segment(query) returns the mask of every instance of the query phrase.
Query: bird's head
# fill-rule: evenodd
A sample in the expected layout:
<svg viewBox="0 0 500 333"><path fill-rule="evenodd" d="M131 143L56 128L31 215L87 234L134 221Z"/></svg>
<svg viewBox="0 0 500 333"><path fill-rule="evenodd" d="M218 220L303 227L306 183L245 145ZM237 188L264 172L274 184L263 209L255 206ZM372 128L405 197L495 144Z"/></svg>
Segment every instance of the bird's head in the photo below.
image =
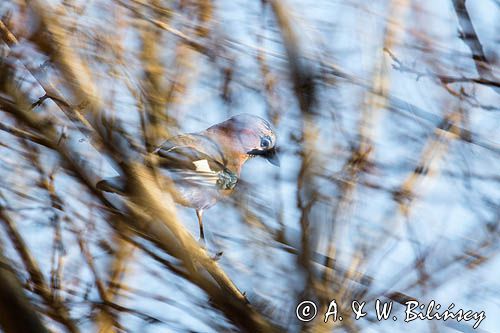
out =
<svg viewBox="0 0 500 333"><path fill-rule="evenodd" d="M248 114L241 114L232 117L217 126L221 128L232 137L232 146L236 148L239 154L244 154L248 157L260 156L265 158L273 165L279 166L279 159L276 150L276 134L269 122L257 116Z"/></svg>

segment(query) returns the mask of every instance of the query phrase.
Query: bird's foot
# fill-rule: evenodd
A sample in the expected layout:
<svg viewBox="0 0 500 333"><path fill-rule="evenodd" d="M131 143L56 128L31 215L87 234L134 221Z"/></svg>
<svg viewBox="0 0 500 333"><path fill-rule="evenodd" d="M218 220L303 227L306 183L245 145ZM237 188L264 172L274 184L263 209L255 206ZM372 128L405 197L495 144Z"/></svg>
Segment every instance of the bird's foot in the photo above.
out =
<svg viewBox="0 0 500 333"><path fill-rule="evenodd" d="M199 238L198 240L198 244L201 245L199 246L206 250L206 242L204 238Z"/></svg>
<svg viewBox="0 0 500 333"><path fill-rule="evenodd" d="M211 260L217 261L222 257L223 253L223 251L220 251L216 252L214 256L210 257L213 259Z"/></svg>
<svg viewBox="0 0 500 333"><path fill-rule="evenodd" d="M218 251L212 254L210 254L211 251L208 250L206 242L204 238L200 238L198 241L198 243L200 246L202 248L209 253L209 254L212 260L217 261L222 257L223 253L223 251Z"/></svg>

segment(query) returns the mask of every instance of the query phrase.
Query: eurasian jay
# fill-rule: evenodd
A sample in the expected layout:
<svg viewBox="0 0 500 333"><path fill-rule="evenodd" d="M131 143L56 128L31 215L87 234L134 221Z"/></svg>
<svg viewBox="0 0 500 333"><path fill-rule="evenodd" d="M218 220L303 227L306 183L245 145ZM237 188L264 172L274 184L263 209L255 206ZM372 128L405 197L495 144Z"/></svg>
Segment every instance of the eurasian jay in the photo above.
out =
<svg viewBox="0 0 500 333"><path fill-rule="evenodd" d="M196 133L183 134L169 139L159 146L153 153L158 155L160 168L163 174L174 181L177 194L174 198L179 204L195 209L199 224L200 238L204 242L204 235L202 219L204 210L210 208L220 199L231 194L237 183L244 163L250 158L257 156L265 157L270 163L279 166L279 161L276 151L276 134L269 122L257 116L246 114L240 114L212 126L203 131ZM97 184L97 188L109 192L119 192L124 186L119 177L104 179Z"/></svg>

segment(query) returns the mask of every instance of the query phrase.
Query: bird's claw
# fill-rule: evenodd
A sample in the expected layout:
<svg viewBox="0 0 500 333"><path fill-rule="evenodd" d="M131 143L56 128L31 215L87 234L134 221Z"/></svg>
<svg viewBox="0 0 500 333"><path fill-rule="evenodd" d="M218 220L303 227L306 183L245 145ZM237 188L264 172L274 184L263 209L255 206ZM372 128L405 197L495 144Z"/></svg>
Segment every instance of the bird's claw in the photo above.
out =
<svg viewBox="0 0 500 333"><path fill-rule="evenodd" d="M214 256L212 256L212 260L217 261L222 257L223 253L223 251L218 251L220 252L216 252Z"/></svg>
<svg viewBox="0 0 500 333"><path fill-rule="evenodd" d="M204 238L199 238L198 243L200 246L201 247L204 249L206 249L206 242Z"/></svg>

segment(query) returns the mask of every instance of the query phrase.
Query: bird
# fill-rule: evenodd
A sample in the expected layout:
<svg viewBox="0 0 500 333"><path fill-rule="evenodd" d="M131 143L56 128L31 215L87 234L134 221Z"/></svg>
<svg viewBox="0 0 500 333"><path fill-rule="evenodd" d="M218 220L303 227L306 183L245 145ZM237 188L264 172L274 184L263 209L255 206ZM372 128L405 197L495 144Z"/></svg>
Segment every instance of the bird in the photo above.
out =
<svg viewBox="0 0 500 333"><path fill-rule="evenodd" d="M254 157L263 157L276 166L280 166L276 143L277 137L274 129L268 121L258 116L250 114L238 114L224 121L211 126L201 132L182 134L168 139L151 152L158 157L161 173L171 179L175 185L176 193L173 197L176 202L183 206L195 209L199 227L199 233L200 241L204 243L205 239L203 224L203 213L223 198L229 196L234 190L239 180L242 168L245 162ZM96 187L102 191L119 193L124 191L125 181L119 176L103 179L97 183Z"/></svg>

